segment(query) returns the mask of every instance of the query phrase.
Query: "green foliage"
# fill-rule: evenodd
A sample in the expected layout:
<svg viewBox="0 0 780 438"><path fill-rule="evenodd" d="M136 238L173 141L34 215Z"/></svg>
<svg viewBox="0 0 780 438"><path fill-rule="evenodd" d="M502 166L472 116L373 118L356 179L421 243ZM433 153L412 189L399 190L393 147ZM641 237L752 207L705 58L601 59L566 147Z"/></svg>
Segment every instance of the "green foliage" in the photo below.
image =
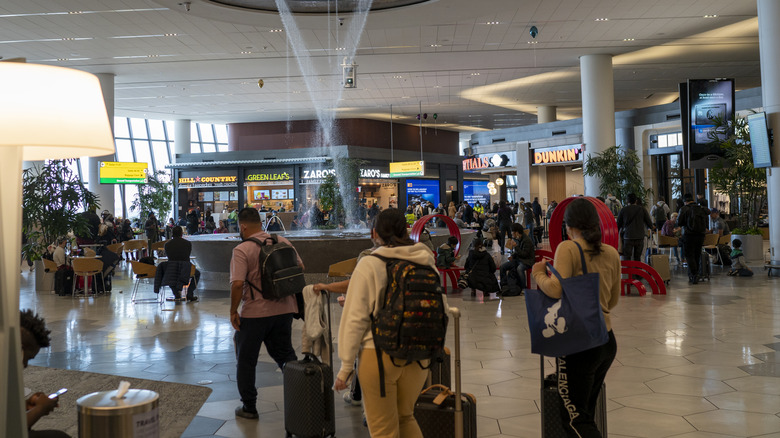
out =
<svg viewBox="0 0 780 438"><path fill-rule="evenodd" d="M640 159L635 151L623 149L619 146L614 146L595 156L589 154L583 170L585 176L595 176L601 179L600 194L605 197L610 193L614 195L624 203L629 193L634 193L644 205L648 197L652 194L652 190L644 187L643 180L639 172Z"/></svg>
<svg viewBox="0 0 780 438"><path fill-rule="evenodd" d="M323 182L320 185L317 191L317 196L320 208L323 212L337 210L343 210L343 204L339 189L338 183L335 174L330 174L325 177Z"/></svg>
<svg viewBox="0 0 780 438"><path fill-rule="evenodd" d="M72 160L52 160L39 167L28 168L23 171L22 225L27 241L22 250L24 257L33 260L39 260L46 251L47 246L55 242L57 238L64 237L71 231L78 235L89 233L88 222L78 211L99 207L97 195L89 191L80 179L78 174L73 172L69 166Z"/></svg>
<svg viewBox="0 0 780 438"><path fill-rule="evenodd" d="M733 129L728 130L729 134L724 141L714 136L712 141L724 150L724 159L719 162L709 172L709 181L717 191L728 194L731 200L732 212L736 206L738 215L737 219L739 228L748 229L756 228L761 208L765 201L766 193L766 170L762 168L754 168L747 122L746 118L737 117L733 125ZM722 132L728 128L727 124L721 120L715 120L718 131Z"/></svg>
<svg viewBox="0 0 780 438"><path fill-rule="evenodd" d="M736 235L761 235L760 229L756 227L753 227L749 228L735 228L731 230L731 234Z"/></svg>
<svg viewBox="0 0 780 438"><path fill-rule="evenodd" d="M130 207L130 211L139 211L142 215L150 212L154 212L159 220L165 222L172 206L173 193L171 180L169 172L164 171L160 171L149 175L147 184L139 185L137 194L135 196Z"/></svg>

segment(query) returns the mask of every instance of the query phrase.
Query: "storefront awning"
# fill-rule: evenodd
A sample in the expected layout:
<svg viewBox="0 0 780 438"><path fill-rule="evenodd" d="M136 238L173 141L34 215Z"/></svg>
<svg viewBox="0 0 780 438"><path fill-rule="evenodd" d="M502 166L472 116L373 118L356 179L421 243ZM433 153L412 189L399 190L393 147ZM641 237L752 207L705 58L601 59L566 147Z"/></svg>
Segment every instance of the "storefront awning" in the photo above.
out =
<svg viewBox="0 0 780 438"><path fill-rule="evenodd" d="M301 164L324 163L333 159L330 157L305 157L301 158L277 159L243 160L221 161L192 162L176 163L164 166L168 169L183 169L197 167L235 166L259 165L276 164Z"/></svg>

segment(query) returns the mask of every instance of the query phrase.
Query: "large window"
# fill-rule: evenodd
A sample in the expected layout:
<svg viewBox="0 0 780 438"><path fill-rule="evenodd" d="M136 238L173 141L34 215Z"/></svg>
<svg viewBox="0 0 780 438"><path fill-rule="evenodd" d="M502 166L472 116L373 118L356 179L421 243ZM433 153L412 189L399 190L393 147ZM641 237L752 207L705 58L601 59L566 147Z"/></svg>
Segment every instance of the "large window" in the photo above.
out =
<svg viewBox="0 0 780 438"><path fill-rule="evenodd" d="M174 155L174 121L140 119L136 118L114 117L114 130L116 149L115 160L125 162L149 162L149 172L166 171L165 166L171 163ZM228 150L227 125L219 125L196 123L191 123L191 146L190 151L194 153L209 152L223 152ZM124 210L131 218L134 214L129 211L129 207L137 191L137 187L132 185L116 185L115 190L115 212L120 215ZM75 170L80 170L82 179L86 185L91 177L86 159L74 161L72 165Z"/></svg>

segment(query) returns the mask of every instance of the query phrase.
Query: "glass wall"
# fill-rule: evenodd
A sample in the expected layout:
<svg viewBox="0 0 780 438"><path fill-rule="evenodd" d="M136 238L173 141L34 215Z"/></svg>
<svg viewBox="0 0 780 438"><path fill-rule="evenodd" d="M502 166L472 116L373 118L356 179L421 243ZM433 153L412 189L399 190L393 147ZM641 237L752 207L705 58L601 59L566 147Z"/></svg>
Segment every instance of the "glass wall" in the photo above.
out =
<svg viewBox="0 0 780 438"><path fill-rule="evenodd" d="M164 167L173 161L174 149L175 121L114 117L114 130L116 149L115 160L123 162L145 162L149 164L150 172L165 171L171 173ZM214 152L223 152L228 150L227 125L192 123L191 128L191 153ZM137 186L130 184L126 185L115 185L115 200L114 211L121 216L123 211L127 211L130 216L129 207L137 192ZM77 170L86 185L92 176L88 171L87 158L73 161L74 171Z"/></svg>

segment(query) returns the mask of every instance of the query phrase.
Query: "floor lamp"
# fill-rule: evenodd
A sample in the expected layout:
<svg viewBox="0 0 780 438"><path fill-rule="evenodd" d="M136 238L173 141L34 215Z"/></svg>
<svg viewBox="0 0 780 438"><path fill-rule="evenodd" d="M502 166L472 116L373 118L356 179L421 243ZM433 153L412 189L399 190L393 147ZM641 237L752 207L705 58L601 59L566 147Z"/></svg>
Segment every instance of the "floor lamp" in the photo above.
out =
<svg viewBox="0 0 780 438"><path fill-rule="evenodd" d="M67 68L11 62L0 62L0 254L0 380L0 436L27 438L27 430L23 392L19 305L19 287L21 243L22 160L37 161L114 154L115 148L99 80L92 74Z"/></svg>

